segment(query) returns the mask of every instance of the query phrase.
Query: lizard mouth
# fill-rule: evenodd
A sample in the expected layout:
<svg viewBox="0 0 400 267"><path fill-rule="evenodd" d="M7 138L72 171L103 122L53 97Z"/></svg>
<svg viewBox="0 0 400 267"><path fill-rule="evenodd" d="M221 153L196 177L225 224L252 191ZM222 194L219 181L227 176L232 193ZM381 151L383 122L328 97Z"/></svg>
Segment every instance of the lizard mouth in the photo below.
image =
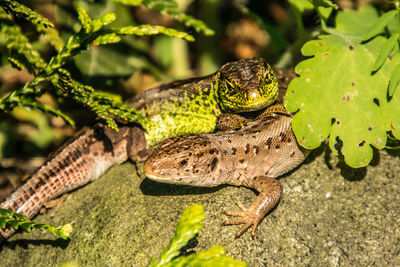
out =
<svg viewBox="0 0 400 267"><path fill-rule="evenodd" d="M264 109L271 105L274 101L267 101L267 103L264 99L260 99L259 101L252 102L242 108L246 110L244 113L252 112L257 111L263 110Z"/></svg>
<svg viewBox="0 0 400 267"><path fill-rule="evenodd" d="M248 108L248 111L257 111L261 109L263 109L267 107L273 103L273 101L267 101L267 102L264 100L259 100L259 101L251 103Z"/></svg>
<svg viewBox="0 0 400 267"><path fill-rule="evenodd" d="M155 164L152 162L148 160L146 160L144 164L143 169L147 177L151 179L158 179L160 178L154 171Z"/></svg>
<svg viewBox="0 0 400 267"><path fill-rule="evenodd" d="M172 179L170 178L174 175L171 173L169 173L161 169L160 171L160 162L158 162L155 160L146 160L143 167L144 172L147 177L152 180L166 183L166 178Z"/></svg>

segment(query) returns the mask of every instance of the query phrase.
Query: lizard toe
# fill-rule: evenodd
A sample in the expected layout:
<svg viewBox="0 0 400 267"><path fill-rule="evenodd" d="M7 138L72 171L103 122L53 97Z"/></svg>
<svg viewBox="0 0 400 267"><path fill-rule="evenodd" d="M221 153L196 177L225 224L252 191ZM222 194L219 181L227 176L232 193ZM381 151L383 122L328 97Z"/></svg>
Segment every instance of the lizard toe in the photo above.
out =
<svg viewBox="0 0 400 267"><path fill-rule="evenodd" d="M245 214L247 212L247 208L239 201L237 201L236 204Z"/></svg>
<svg viewBox="0 0 400 267"><path fill-rule="evenodd" d="M238 217L237 219L233 219L224 221L222 225L224 226L231 225L236 225L243 224L242 228L240 228L240 229L235 236L235 239L239 237L244 233L251 227L252 227L252 231L251 233L252 237L255 237L257 227L262 219L262 217L256 215L247 209L242 205L238 206L244 211L242 212L237 212L227 211L223 213L229 216Z"/></svg>

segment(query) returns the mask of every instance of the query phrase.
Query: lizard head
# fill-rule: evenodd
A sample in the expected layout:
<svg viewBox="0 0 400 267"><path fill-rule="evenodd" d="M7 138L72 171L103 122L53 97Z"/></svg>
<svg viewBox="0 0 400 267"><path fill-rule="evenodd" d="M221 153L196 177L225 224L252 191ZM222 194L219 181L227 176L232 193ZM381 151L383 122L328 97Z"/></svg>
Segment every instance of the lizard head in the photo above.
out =
<svg viewBox="0 0 400 267"><path fill-rule="evenodd" d="M201 136L195 134L171 138L163 141L148 159L144 162L144 171L147 177L152 180L165 183L179 184L199 186L212 186L220 183L213 183L214 173L220 170L220 154L218 150L212 147L209 140Z"/></svg>
<svg viewBox="0 0 400 267"><path fill-rule="evenodd" d="M233 113L255 111L265 108L273 103L276 99L279 92L277 79L271 67L261 58L250 58L228 63L221 67L217 74L216 84L217 92L221 105L221 109L225 112Z"/></svg>

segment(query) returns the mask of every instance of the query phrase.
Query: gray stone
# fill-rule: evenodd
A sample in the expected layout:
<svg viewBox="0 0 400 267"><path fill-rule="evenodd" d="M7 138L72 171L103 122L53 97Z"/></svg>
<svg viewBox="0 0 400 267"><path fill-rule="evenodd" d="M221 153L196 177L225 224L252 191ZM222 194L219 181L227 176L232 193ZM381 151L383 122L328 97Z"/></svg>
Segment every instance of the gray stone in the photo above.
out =
<svg viewBox="0 0 400 267"><path fill-rule="evenodd" d="M64 241L44 232L18 233L0 248L0 266L58 266L64 263L73 262L83 266L145 266L152 256L157 256L173 235L179 216L185 208L194 203L204 204L205 210L204 227L194 243L194 251L208 248L214 245L223 245L230 256L248 262L250 266L276 265L347 266L400 266L400 160L398 156L391 156L384 152L377 154L373 165L366 168L354 170L347 168L324 155L321 149L312 154L304 164L280 180L284 188L284 195L278 206L263 220L258 229L256 238L252 240L249 231L235 241L234 236L239 226L220 227L226 216L220 213L224 210L239 210L234 203L239 200L248 206L256 195L250 189L227 186L221 186L217 188L197 188L161 184L137 177L135 165L129 162L113 168L98 180L71 193L55 216L51 219L49 214L37 216L34 220L58 225L72 221L74 228L70 241Z"/></svg>

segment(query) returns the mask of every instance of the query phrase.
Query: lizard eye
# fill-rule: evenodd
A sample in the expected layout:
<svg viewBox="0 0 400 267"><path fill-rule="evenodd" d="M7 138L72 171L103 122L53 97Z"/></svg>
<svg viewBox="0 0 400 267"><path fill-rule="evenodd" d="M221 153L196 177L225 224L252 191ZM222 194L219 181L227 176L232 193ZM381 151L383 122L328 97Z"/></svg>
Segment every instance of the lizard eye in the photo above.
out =
<svg viewBox="0 0 400 267"><path fill-rule="evenodd" d="M187 160L183 159L185 160L180 161L179 164L181 166L185 166L187 164Z"/></svg>

